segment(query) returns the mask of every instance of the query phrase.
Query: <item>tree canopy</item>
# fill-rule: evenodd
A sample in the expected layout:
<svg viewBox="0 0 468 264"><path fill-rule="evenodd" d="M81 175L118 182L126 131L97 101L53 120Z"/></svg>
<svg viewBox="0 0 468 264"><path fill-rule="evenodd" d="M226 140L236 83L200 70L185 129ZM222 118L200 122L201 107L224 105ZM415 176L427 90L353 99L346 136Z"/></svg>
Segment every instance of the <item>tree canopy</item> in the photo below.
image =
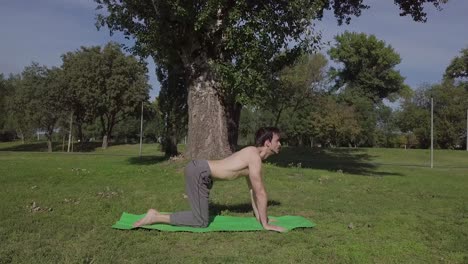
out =
<svg viewBox="0 0 468 264"><path fill-rule="evenodd" d="M462 86L464 86L468 91L468 48L466 48L461 50L460 55L452 59L450 64L446 69L444 76L445 79L451 81L458 81L458 83Z"/></svg>
<svg viewBox="0 0 468 264"><path fill-rule="evenodd" d="M336 62L342 63L344 65L342 69L333 69L333 74L336 75L336 82L335 89L344 89L346 93L356 94L366 97L377 103L393 94L400 93L410 88L404 84L404 79L395 68L401 61L399 54L395 52L391 46L386 45L384 41L379 40L373 35L369 36L363 33L346 32L335 37L337 45L329 50L330 57Z"/></svg>
<svg viewBox="0 0 468 264"><path fill-rule="evenodd" d="M141 103L147 101L149 96L149 88L146 64L138 60L132 56L125 55L118 44L114 43L110 43L102 48L98 46L88 48L83 46L80 50L63 55L63 68L65 73L65 77L69 86L69 97L74 100L70 105L72 109L81 120L85 120L84 116L92 117L90 119L98 118L102 129L102 135L104 138L103 147L107 147L107 139L112 135L112 131L115 125L123 120L130 114L140 109Z"/></svg>
<svg viewBox="0 0 468 264"><path fill-rule="evenodd" d="M126 36L135 38L135 45L130 49L142 56L152 56L158 66L164 66L168 64L181 65L185 68L188 95L187 99L189 110L187 155L192 158L217 158L225 156L233 151L237 138L229 133L237 133L241 104L258 102L258 97L262 97L275 73L291 63L305 51L312 51L319 44L320 35L312 30L313 19L320 19L326 9L332 9L339 23L349 22L351 16L360 16L361 10L368 7L359 0L340 1L336 0L316 1L311 0L239 1L215 0L199 1L103 0L96 0L100 8L107 7L107 13L98 15L97 23L100 27L107 26L111 32L122 31ZM415 21L425 21L426 15L423 10L425 3L431 3L438 8L442 1L436 0L413 1L407 0L398 0L394 2L401 8L401 15L411 15Z"/></svg>

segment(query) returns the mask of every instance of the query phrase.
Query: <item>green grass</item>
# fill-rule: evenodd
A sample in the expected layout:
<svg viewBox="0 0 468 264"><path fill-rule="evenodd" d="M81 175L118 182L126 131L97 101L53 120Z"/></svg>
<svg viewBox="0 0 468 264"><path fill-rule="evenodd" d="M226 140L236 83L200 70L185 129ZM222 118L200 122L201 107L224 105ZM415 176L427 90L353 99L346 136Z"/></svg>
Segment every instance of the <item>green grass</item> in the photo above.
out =
<svg viewBox="0 0 468 264"><path fill-rule="evenodd" d="M77 154L0 151L0 263L276 263L468 263L468 151L435 151L435 169L428 168L430 153L426 150L377 149L351 149L317 150L286 148L280 155L269 160L265 167L264 175L269 197L269 214L274 215L301 215L317 223L316 228L294 230L285 234L268 232L208 233L174 233L144 230L124 231L111 229L111 225L118 220L122 212L143 213L151 206L164 211L186 210L189 206L183 196L184 190L182 170L185 164L182 160L170 161L163 158L156 145L144 145L144 158L138 158L139 145L116 145L104 151L97 147L86 154ZM211 197L213 214L252 216L245 180L229 182L215 182ZM22 146L1 143L0 150L18 150ZM31 211L32 202L44 210Z"/></svg>

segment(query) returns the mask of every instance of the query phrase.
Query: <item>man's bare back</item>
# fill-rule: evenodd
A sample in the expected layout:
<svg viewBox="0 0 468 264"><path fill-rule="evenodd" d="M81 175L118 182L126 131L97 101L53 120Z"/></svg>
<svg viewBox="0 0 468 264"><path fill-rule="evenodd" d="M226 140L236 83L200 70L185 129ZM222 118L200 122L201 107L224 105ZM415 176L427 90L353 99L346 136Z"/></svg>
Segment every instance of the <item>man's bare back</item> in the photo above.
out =
<svg viewBox="0 0 468 264"><path fill-rule="evenodd" d="M236 179L240 176L248 176L249 174L248 167L249 169L249 163L254 160L258 160L259 156L259 151L254 147L247 147L243 149L222 160L207 160L211 170L211 176L216 180L232 180Z"/></svg>

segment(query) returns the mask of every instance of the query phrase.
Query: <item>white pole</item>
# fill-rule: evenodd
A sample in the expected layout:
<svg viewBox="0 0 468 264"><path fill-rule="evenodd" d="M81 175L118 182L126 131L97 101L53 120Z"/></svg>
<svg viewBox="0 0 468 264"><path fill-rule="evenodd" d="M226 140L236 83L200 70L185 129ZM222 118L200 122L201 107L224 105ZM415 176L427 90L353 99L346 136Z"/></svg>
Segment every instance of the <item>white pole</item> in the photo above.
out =
<svg viewBox="0 0 468 264"><path fill-rule="evenodd" d="M141 104L141 117L140 134L140 142L139 155L141 158L142 154L142 143L143 127L143 101Z"/></svg>
<svg viewBox="0 0 468 264"><path fill-rule="evenodd" d="M73 115L73 111L70 116L70 127L69 132L68 143L67 152L70 152L70 150L72 142L72 131Z"/></svg>
<svg viewBox="0 0 468 264"><path fill-rule="evenodd" d="M434 138L433 127L434 123L433 125L433 99L431 96L431 168L433 168L433 142Z"/></svg>

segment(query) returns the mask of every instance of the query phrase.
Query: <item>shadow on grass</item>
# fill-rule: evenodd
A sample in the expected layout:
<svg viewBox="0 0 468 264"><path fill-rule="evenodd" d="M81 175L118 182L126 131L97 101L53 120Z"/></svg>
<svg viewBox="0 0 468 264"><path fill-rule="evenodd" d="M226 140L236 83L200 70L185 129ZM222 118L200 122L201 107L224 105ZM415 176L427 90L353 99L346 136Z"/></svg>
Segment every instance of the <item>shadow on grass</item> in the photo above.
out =
<svg viewBox="0 0 468 264"><path fill-rule="evenodd" d="M163 162L168 160L169 158L165 156L161 156L151 155L152 156L133 157L129 158L128 161L130 164L135 165L151 165Z"/></svg>
<svg viewBox="0 0 468 264"><path fill-rule="evenodd" d="M252 206L253 205L249 203L235 204L229 205L214 203L210 202L209 207L210 216L211 215L220 215L223 211L227 211L237 213L246 213L253 212ZM281 205L281 203L275 200L269 200L268 203L268 207Z"/></svg>
<svg viewBox="0 0 468 264"><path fill-rule="evenodd" d="M293 147L286 147L281 150L280 154L271 157L267 160L272 164L282 167L296 167L318 169L333 171L341 171L345 173L355 174L369 176L403 176L403 174L397 173L376 171L378 165L371 162L373 157L374 156L368 154L365 150L361 149L317 149Z"/></svg>

